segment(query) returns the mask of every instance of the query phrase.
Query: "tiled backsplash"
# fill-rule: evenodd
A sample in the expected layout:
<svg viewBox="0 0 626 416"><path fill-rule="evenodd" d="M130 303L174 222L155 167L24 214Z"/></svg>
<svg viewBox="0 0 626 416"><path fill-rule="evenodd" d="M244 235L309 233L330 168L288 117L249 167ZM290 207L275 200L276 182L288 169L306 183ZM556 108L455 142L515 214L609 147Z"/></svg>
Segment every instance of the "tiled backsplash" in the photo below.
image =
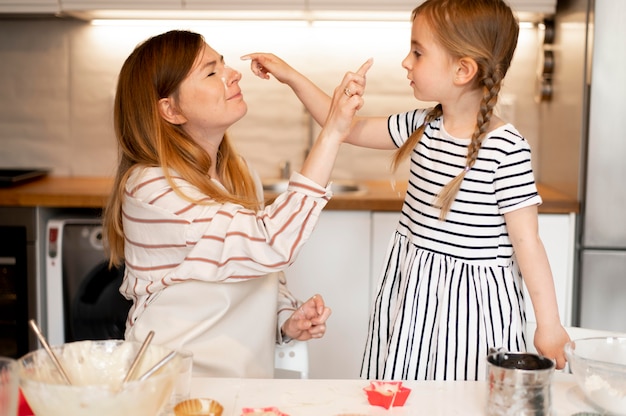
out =
<svg viewBox="0 0 626 416"><path fill-rule="evenodd" d="M48 167L54 175L105 176L114 174L117 155L112 126L112 104L117 74L124 60L137 43L150 36L175 27L195 30L205 35L208 43L225 57L227 64L243 73L241 85L249 110L245 118L232 127L230 133L239 149L251 162L263 177L277 177L281 163L289 161L295 170L301 165L310 135L308 119L302 106L290 89L274 80L267 81L256 78L249 70L249 62L240 61L239 56L254 51L274 52L331 93L347 70L354 70L369 57L374 57L374 65L368 75L368 85L362 114L382 115L409 110L417 106L401 63L408 52L410 28L408 24L376 24L372 23L323 25L257 22L181 23L177 26L96 26L80 21L57 19L0 19L0 127L0 167ZM500 110L529 140L535 154L540 151L538 144L538 110L534 97L539 37L536 29L523 29L514 61L506 80ZM336 163L334 178L370 179L407 177L406 168L393 175L388 168L392 153L344 146Z"/></svg>

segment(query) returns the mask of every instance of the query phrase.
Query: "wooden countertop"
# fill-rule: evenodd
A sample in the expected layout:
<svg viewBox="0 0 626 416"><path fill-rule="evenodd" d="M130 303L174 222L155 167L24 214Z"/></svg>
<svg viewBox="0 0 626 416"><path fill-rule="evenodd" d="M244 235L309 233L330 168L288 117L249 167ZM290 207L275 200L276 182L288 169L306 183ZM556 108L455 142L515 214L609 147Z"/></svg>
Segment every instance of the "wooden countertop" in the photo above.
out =
<svg viewBox="0 0 626 416"><path fill-rule="evenodd" d="M67 208L101 208L105 205L113 183L113 179L104 177L62 177L48 176L37 180L16 186L0 189L0 206L37 206ZM393 187L389 180L384 181L362 181L367 190L349 194L339 194L334 196L325 209L337 210L400 211L407 185L406 181L397 183ZM538 188L544 202L539 208L539 213L579 213L578 201L552 188L539 184ZM270 200L276 195L268 193L266 198Z"/></svg>

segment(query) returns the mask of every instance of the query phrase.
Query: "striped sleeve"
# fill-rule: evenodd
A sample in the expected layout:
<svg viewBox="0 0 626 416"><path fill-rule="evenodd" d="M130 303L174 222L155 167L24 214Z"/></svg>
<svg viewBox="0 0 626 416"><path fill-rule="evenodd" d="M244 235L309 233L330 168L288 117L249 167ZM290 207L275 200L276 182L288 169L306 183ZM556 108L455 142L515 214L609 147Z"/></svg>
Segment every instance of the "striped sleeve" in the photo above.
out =
<svg viewBox="0 0 626 416"><path fill-rule="evenodd" d="M285 269L295 258L313 230L320 214L330 197L329 191L297 173L292 176L288 190L261 211L256 212L231 203L194 204L176 194L168 184L159 168L145 170L129 182L127 195L123 205L124 225L126 236L125 261L130 273L136 278L134 294L153 293L160 288L181 280L223 281L250 278ZM200 197L197 191L181 182L184 191L192 198Z"/></svg>
<svg viewBox="0 0 626 416"><path fill-rule="evenodd" d="M538 193L531 164L531 150L528 142L520 137L514 144L507 149L507 153L502 159L495 173L495 190L500 212L504 214L527 206L541 204L542 200Z"/></svg>
<svg viewBox="0 0 626 416"><path fill-rule="evenodd" d="M394 143L399 148L417 128L423 124L425 117L429 110L430 109L418 109L407 112L389 116L388 121L388 127L389 133Z"/></svg>

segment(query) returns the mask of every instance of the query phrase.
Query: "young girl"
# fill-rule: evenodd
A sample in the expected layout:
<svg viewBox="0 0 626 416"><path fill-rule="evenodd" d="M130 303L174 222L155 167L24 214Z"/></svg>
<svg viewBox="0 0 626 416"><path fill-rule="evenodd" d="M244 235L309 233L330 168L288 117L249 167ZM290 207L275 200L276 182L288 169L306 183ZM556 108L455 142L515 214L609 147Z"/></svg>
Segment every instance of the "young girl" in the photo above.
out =
<svg viewBox="0 0 626 416"><path fill-rule="evenodd" d="M378 149L397 149L394 164L410 157L410 178L400 221L390 246L371 317L361 374L369 379L474 380L486 378L486 358L490 348L504 348L511 351L525 351L525 314L522 274L529 292L538 323L534 341L538 352L556 360L557 368L565 367L563 347L569 338L560 321L551 271L543 245L538 235L537 205L541 203L534 181L528 144L516 129L492 113L517 43L518 25L510 8L501 0L427 0L412 12L411 50L402 63L417 100L439 103L432 108L414 110L384 118L355 118L347 143ZM269 72L292 88L319 123L323 122L329 106L329 96L272 54L252 54L245 57L253 60L253 70L264 79ZM345 95L362 92L345 89Z"/></svg>
<svg viewBox="0 0 626 416"><path fill-rule="evenodd" d="M134 302L127 319L125 339L143 342L150 330L155 332L153 343L191 350L194 358L193 374L217 377L273 378L274 344L292 338L302 340L322 337L330 311L318 295L299 305L288 292L281 272L291 264L313 230L321 211L331 196L327 185L337 151L349 130L353 115L364 103L359 95L348 97L340 91L346 88L363 90L364 76L371 63L367 63L355 74L347 74L335 95L328 120L301 171L292 175L288 190L263 209L260 183L243 159L235 151L225 131L246 114L247 108L239 84L241 74L226 65L222 56L209 46L201 35L187 31L171 31L150 38L135 48L121 68L115 101L114 123L120 151L120 159L113 192L105 213L105 229L112 265L125 265L125 275L120 291Z"/></svg>

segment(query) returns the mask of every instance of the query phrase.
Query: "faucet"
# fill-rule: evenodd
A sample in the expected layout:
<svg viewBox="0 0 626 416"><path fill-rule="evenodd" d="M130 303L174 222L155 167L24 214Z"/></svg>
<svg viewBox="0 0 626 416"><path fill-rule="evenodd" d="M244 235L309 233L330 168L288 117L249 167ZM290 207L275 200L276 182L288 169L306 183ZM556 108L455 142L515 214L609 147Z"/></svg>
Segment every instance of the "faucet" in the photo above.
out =
<svg viewBox="0 0 626 416"><path fill-rule="evenodd" d="M283 179L289 179L291 172L291 164L289 160L283 162L280 166L280 178Z"/></svg>
<svg viewBox="0 0 626 416"><path fill-rule="evenodd" d="M315 140L314 133L315 121L310 112L305 108L304 110L306 118L307 124L307 141L304 156L306 160Z"/></svg>
<svg viewBox="0 0 626 416"><path fill-rule="evenodd" d="M314 132L315 130L315 123L316 123L314 119L308 110L304 107L304 113L307 131L306 142L306 146L304 152L304 158L305 160L308 156L315 140ZM291 163L288 159L280 164L280 179L289 179L291 172Z"/></svg>

